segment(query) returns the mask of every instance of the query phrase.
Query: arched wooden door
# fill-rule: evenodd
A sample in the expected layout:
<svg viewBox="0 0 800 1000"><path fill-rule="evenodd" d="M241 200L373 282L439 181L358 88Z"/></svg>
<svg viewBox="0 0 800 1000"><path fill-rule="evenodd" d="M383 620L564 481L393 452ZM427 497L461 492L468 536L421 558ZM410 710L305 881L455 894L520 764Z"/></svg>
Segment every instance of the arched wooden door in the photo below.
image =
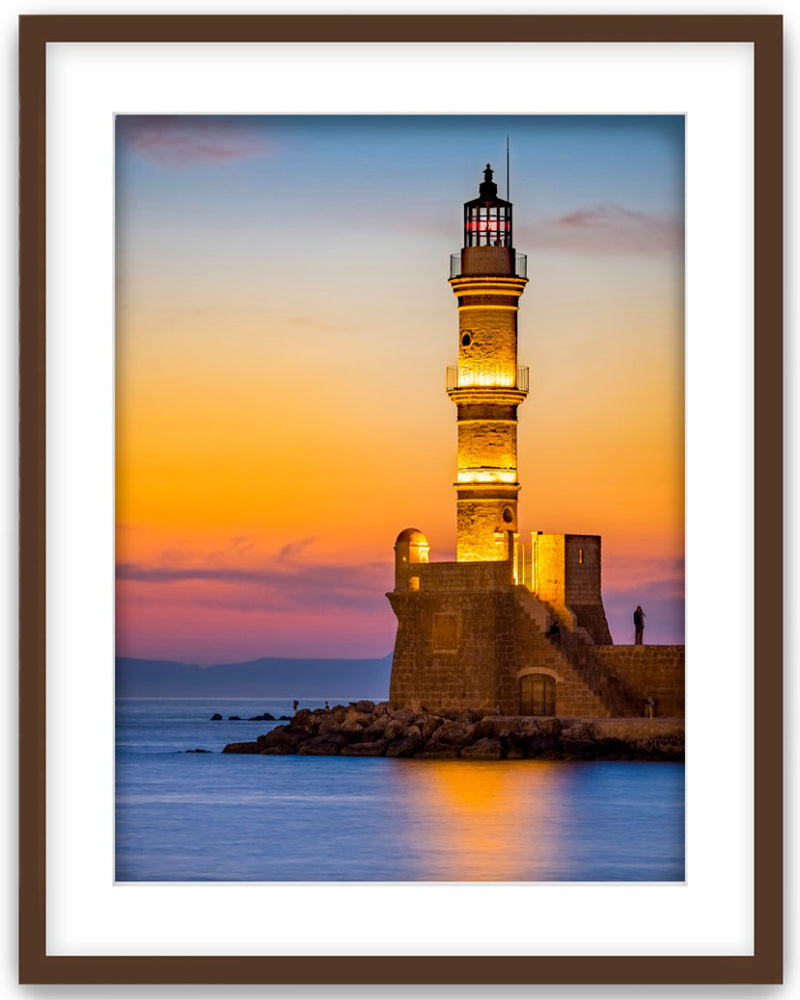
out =
<svg viewBox="0 0 800 1000"><path fill-rule="evenodd" d="M523 676L520 680L520 715L551 716L555 714L555 690L556 684L554 678L546 674L539 674L535 673Z"/></svg>

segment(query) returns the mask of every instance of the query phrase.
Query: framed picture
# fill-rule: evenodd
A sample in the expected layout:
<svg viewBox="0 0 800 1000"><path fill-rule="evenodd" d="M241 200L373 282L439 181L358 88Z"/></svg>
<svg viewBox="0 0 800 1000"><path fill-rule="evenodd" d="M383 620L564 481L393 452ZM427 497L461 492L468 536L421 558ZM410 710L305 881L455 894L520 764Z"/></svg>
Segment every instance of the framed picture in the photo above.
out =
<svg viewBox="0 0 800 1000"><path fill-rule="evenodd" d="M781 568L781 20L774 17L23 17L21 24L21 540L21 982L402 984L780 982L781 972ZM680 386L680 344L666 362L657 345L666 297L678 332L685 314L687 745L685 842L661 791L637 792L630 783L562 801L526 757L556 752L536 723L536 754L502 719L642 715L651 735L683 706L665 658L657 697L627 661L684 645L655 588L648 622L622 582L617 603L600 599L600 547L584 516L601 510L599 471L583 451L573 476L553 440L536 445L540 510L547 508L548 474L566 484L551 510L583 491L593 497L572 534L525 536L517 522L516 411L530 388L511 319L496 329L480 310L514 313L527 283L520 205L537 221L540 271L555 255L583 253L581 268L546 271L557 298L540 300L541 354L562 369L552 399L562 423L580 419L611 456L608 396L593 399L576 361L617 372L619 451L630 446L630 497L605 501L621 520L646 508L655 468L670 467L673 496L679 496L678 403L670 436L644 435L655 386ZM189 708L250 758L180 757L185 792L153 770L165 717L120 696L198 693L165 687L171 660L229 665L255 658L265 629L282 655L319 656L336 635L347 658L373 654L384 638L375 611L386 589L400 625L392 675L393 736L378 691L298 688L286 721L335 718L326 701L343 694L357 740L338 732L337 761L317 759L320 788L347 808L315 815L302 835L275 803L308 792L285 767L285 786L260 794L254 765L284 766L280 721L222 701ZM405 806L379 820L388 772L340 757L396 754L451 758L458 775L518 775L504 792L506 827L532 831L516 865L510 843L452 843L407 864L420 828ZM457 553L412 528L406 500L446 479L426 380L441 359L419 330L437 309L425 297L448 198L457 217L449 282L458 297L458 359L446 381L459 417ZM540 666L510 669L511 685L436 693L428 669L459 657L485 604L489 571L505 597L492 597L492 621L512 598L547 634ZM567 800L582 849L595 856L612 801L615 858L624 816L626 867L529 857ZM680 564L673 521L642 518L640 563L603 556L606 585L657 559ZM559 301L611 302L614 280L623 305L608 308L608 330L594 347L565 322L559 355ZM418 662L400 637L421 596L430 604L431 662ZM570 656L622 671L596 695L568 678ZM434 725L470 728L469 747L433 751L422 730ZM367 534L383 532L396 587L368 567ZM481 582L463 613L442 596L466 566ZM578 754L628 737L584 728L558 743ZM156 660L156 688L131 687L130 658ZM490 152L466 191L455 162L489 145ZM113 755L116 640L117 736L144 756ZM523 150L559 151L550 165L529 171ZM301 553L324 531L337 538L317 561ZM448 777L461 825L480 822ZM422 789L432 818L444 807L443 784ZM280 428L280 449L253 429L261 420ZM656 865L667 829L680 850ZM485 532L475 511L495 504L497 517ZM162 506L176 531L141 513ZM591 568L598 599L578 599ZM270 509L268 543L252 526ZM209 780L228 787L201 803ZM195 811L169 809L192 792ZM209 861L201 844L229 845Z"/></svg>

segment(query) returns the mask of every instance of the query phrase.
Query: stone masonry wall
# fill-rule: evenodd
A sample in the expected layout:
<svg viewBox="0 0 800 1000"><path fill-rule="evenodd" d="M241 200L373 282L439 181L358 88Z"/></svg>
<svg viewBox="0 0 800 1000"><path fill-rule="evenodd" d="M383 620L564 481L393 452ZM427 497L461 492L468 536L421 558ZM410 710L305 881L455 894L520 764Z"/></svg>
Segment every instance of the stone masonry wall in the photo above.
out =
<svg viewBox="0 0 800 1000"><path fill-rule="evenodd" d="M459 371L464 372L473 371L477 373L489 370L500 372L509 379L506 384L513 385L516 377L517 349L516 310L476 306L472 307L463 306L459 314ZM464 339L468 336L469 342L465 346Z"/></svg>
<svg viewBox="0 0 800 1000"><path fill-rule="evenodd" d="M565 585L565 603L569 606L577 605L581 606L591 604L598 600L601 592L600 581L600 540L598 536L576 535L565 535L564 567Z"/></svg>
<svg viewBox="0 0 800 1000"><path fill-rule="evenodd" d="M420 588L425 591L447 592L465 590L479 591L497 589L511 584L512 574L510 562L491 561L486 563L438 562L417 565L413 569L420 574Z"/></svg>
<svg viewBox="0 0 800 1000"><path fill-rule="evenodd" d="M549 618L541 604L524 588L507 586L483 591L463 590L465 581L472 577L487 582L488 564L430 564L436 577L437 590L425 590L427 566L420 566L421 590L395 591L387 595L398 619L398 626L390 688L390 702L410 709L436 711L456 709L485 710L511 716L520 714L520 676L530 672L549 674L556 682L556 712L563 716L608 717L615 715L599 691L591 688L580 667L571 663L563 646L547 638L543 626Z"/></svg>
<svg viewBox="0 0 800 1000"><path fill-rule="evenodd" d="M421 591L387 595L398 618L398 625L390 687L390 702L417 710L431 710L472 708L494 712L497 706L497 673L510 670L509 659L513 657L513 613L504 615L501 607L512 600L510 591L431 593Z"/></svg>
<svg viewBox="0 0 800 1000"><path fill-rule="evenodd" d="M443 592L466 590L490 590L509 585L512 579L512 570L508 561L493 561L484 563L435 562L431 563L401 562L396 564L395 573L395 591L417 590Z"/></svg>
<svg viewBox="0 0 800 1000"><path fill-rule="evenodd" d="M553 676L556 682L556 714L565 716L596 717L608 717L613 714L598 695L587 686L578 669L569 662L560 644L549 639L536 621L539 617L536 598L523 588L515 588L516 635L516 669L513 677L508 677L503 689L504 697L502 705L507 714L519 713L519 677L522 672L543 672Z"/></svg>
<svg viewBox="0 0 800 1000"><path fill-rule="evenodd" d="M627 690L629 695L644 706L645 698L652 697L655 701L655 715L662 717L683 718L685 713L684 691L685 681L685 647L681 645L624 645L604 646L593 646L593 654L598 657L608 670Z"/></svg>
<svg viewBox="0 0 800 1000"><path fill-rule="evenodd" d="M457 557L460 562L507 561L507 541L504 537L496 538L496 530L517 530L517 498L509 492L492 499L476 498L474 492L463 490L458 492L456 505L457 543ZM503 517L506 510L510 513Z"/></svg>
<svg viewBox="0 0 800 1000"><path fill-rule="evenodd" d="M516 472L516 422L510 419L499 420L458 420L458 470L489 468Z"/></svg>
<svg viewBox="0 0 800 1000"><path fill-rule="evenodd" d="M569 626L570 612L576 616L577 625L587 630L596 644L611 644L612 640L601 597L601 540L599 536L583 535L535 534L533 538L535 573L534 587L539 598L548 603L564 625Z"/></svg>
<svg viewBox="0 0 800 1000"><path fill-rule="evenodd" d="M555 680L555 711L559 716L593 718L645 715L645 699L654 698L656 716L682 718L684 714L684 646L626 646L596 645L565 632L558 640L546 636L552 612L524 587L510 585L510 563L439 563L410 565L405 586L405 566L399 575L397 589L387 595L398 620L389 701L409 709L434 711L470 709L511 716L519 714L521 677L542 672Z"/></svg>
<svg viewBox="0 0 800 1000"><path fill-rule="evenodd" d="M514 266L514 253L510 248L502 247L466 247L461 250L461 267L463 275L490 275L509 276L513 274Z"/></svg>

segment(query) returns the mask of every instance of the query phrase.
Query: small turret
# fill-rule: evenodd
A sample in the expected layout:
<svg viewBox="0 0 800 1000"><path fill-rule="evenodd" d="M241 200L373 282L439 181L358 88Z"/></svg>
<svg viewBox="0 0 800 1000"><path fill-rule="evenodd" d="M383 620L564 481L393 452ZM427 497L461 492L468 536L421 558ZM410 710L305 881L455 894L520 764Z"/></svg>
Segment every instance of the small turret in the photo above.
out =
<svg viewBox="0 0 800 1000"><path fill-rule="evenodd" d="M395 589L419 589L419 577L414 575L413 568L415 564L428 564L430 546L426 536L416 528L406 528L398 535L395 545Z"/></svg>

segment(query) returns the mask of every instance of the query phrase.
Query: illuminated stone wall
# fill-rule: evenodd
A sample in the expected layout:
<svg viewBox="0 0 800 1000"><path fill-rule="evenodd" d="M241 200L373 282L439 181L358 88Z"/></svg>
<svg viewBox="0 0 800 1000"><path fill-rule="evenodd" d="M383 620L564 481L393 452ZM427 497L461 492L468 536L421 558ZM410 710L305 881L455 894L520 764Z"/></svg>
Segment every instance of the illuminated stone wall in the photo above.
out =
<svg viewBox="0 0 800 1000"><path fill-rule="evenodd" d="M475 709L490 714L495 712L498 705L497 673L513 670L513 598L511 592L477 592L455 591L444 593L407 591L387 595L398 619L398 625L390 687L390 702L414 709ZM448 637L455 637L451 646L447 647Z"/></svg>
<svg viewBox="0 0 800 1000"><path fill-rule="evenodd" d="M565 535L538 534L533 536L534 555L534 589L540 598L558 608L563 608L565 599L564 559L565 543Z"/></svg>
<svg viewBox="0 0 800 1000"><path fill-rule="evenodd" d="M517 336L516 307L490 307L485 304L477 306L470 304L461 307L459 311L459 369L466 373L475 372L477 376L483 368L499 372L504 379L500 384L513 385L516 377L517 353ZM465 303L470 302L470 296L462 296ZM481 299L486 300L490 296L484 295Z"/></svg>
<svg viewBox="0 0 800 1000"><path fill-rule="evenodd" d="M490 275L507 276L513 273L514 265L514 254L510 248L502 247L463 247L461 253L461 272L465 275Z"/></svg>
<svg viewBox="0 0 800 1000"><path fill-rule="evenodd" d="M514 625L512 570L510 562L489 561L416 564L412 566L396 565L396 590L387 595L398 620L390 689L390 702L416 709L469 708L494 713L498 704L498 674L514 670ZM418 580L414 588L408 585L411 578Z"/></svg>
<svg viewBox="0 0 800 1000"><path fill-rule="evenodd" d="M534 616L536 611L536 598L521 588L515 588L516 629L515 669L502 677L502 702L508 715L520 713L520 685L522 677L527 673L544 673L553 677L556 683L555 692L555 714L560 716L609 717L616 714L586 682L577 667L571 663L563 643L548 640L545 630L539 626Z"/></svg>
<svg viewBox="0 0 800 1000"><path fill-rule="evenodd" d="M681 645L616 645L595 647L594 652L607 669L609 674L617 678L639 705L643 715L645 698L651 697L656 701L655 712L657 716L683 718L685 713L684 691L685 679L685 647Z"/></svg>
<svg viewBox="0 0 800 1000"><path fill-rule="evenodd" d="M509 419L500 420L458 421L458 464L459 474L463 470L487 468L507 471L513 474L509 482L516 482L517 477L516 462L516 421Z"/></svg>
<svg viewBox="0 0 800 1000"><path fill-rule="evenodd" d="M446 593L465 591L480 591L501 589L510 585L512 581L511 565L505 562L492 561L484 563L439 562L407 564L402 562L396 562L395 591L401 592L412 588L407 584L410 577L416 578L419 582L414 589L427 592Z"/></svg>
<svg viewBox="0 0 800 1000"><path fill-rule="evenodd" d="M534 589L540 599L550 604L564 622L573 614L578 626L587 629L596 644L612 644L612 641L602 601L601 582L601 538L593 535L568 535L534 534L532 539L535 570Z"/></svg>
<svg viewBox="0 0 800 1000"><path fill-rule="evenodd" d="M513 255L503 248L465 248L462 258L464 275L450 280L459 308L458 361L455 379L447 391L458 408L457 519L457 557L458 561L501 560L508 558L507 542L497 545L496 532L517 531L517 496L519 488L517 469L517 407L527 396L527 385L518 385L517 344L517 304L527 280L513 276Z"/></svg>
<svg viewBox="0 0 800 1000"><path fill-rule="evenodd" d="M527 589L512 585L510 563L420 563L409 570L400 567L396 590L387 595L398 619L390 692L391 702L417 710L469 710L515 715L520 714L522 677L532 674L545 674L555 681L555 715L596 718L644 715L644 698L655 698L657 715L683 716L683 647L629 647L595 646L576 635L564 634L558 642L548 638L549 612ZM409 574L413 572L417 588L408 587Z"/></svg>
<svg viewBox="0 0 800 1000"><path fill-rule="evenodd" d="M504 560L508 558L507 531L516 531L517 517L517 505L516 496L506 494L499 497L486 496L484 491L465 491L459 491L456 505L458 542L457 557L460 561L468 562Z"/></svg>

